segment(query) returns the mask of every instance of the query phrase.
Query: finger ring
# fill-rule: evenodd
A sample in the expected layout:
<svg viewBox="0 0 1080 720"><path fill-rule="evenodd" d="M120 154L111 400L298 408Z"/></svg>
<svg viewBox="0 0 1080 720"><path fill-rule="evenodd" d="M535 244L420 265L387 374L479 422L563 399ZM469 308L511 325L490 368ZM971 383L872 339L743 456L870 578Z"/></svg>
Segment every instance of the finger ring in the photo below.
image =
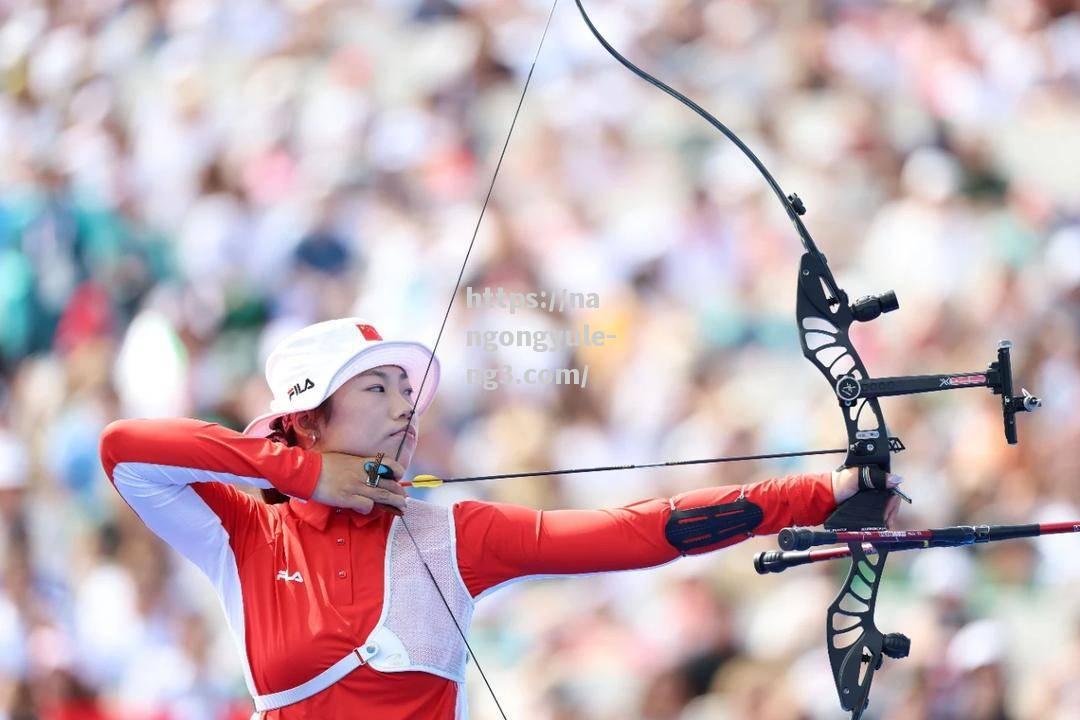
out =
<svg viewBox="0 0 1080 720"><path fill-rule="evenodd" d="M392 477L393 472L388 466L381 464L377 466L370 461L364 464L364 469L368 476L366 480L366 484L377 487L381 479L387 477Z"/></svg>
<svg viewBox="0 0 1080 720"><path fill-rule="evenodd" d="M376 455L374 462L369 461L365 463L364 468L367 472L367 486L378 489L383 469L382 461L385 454L381 452Z"/></svg>

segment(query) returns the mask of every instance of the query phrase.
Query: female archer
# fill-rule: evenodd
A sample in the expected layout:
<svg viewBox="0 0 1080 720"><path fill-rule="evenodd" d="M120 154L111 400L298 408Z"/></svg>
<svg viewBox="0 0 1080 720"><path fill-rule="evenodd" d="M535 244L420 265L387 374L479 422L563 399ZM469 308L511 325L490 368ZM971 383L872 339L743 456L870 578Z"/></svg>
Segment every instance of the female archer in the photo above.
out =
<svg viewBox="0 0 1080 720"><path fill-rule="evenodd" d="M440 367L430 351L419 343L384 341L372 325L355 317L315 323L285 338L267 358L266 377L273 394L271 412L256 419L241 433L195 419L121 420L111 423L102 434L100 452L105 472L128 505L153 531L207 574L217 594L240 653L257 720L464 718L466 638L475 601L502 585L529 577L647 568L730 545L792 525L818 525L859 487L855 470L795 475L742 486L711 487L612 509L540 511L500 503L464 501L449 508L408 499L401 483L419 440L417 419L433 401ZM261 489L263 500L236 487L243 485Z"/></svg>

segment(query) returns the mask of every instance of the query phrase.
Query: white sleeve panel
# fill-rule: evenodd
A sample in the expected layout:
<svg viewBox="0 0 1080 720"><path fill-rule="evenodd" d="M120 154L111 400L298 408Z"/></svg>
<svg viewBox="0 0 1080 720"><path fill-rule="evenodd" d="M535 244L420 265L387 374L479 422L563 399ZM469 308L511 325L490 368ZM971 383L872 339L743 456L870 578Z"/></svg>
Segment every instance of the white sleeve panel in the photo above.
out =
<svg viewBox="0 0 1080 720"><path fill-rule="evenodd" d="M237 558L230 543L229 535L218 516L189 483L194 482L213 482L244 483L264 488L272 487L264 479L243 477L173 466L161 466L144 463L119 463L113 471L113 481L118 492L151 530L203 571L215 589L243 661L244 674L250 693L256 693L247 656L243 601Z"/></svg>
<svg viewBox="0 0 1080 720"><path fill-rule="evenodd" d="M271 488L270 483L264 479L241 477L230 474L172 466L125 462L117 465L113 472L113 481L117 490L150 529L195 564L214 581L221 568L222 543L228 549L228 536L219 517L189 484L195 482L221 482L233 484L242 483L261 488Z"/></svg>

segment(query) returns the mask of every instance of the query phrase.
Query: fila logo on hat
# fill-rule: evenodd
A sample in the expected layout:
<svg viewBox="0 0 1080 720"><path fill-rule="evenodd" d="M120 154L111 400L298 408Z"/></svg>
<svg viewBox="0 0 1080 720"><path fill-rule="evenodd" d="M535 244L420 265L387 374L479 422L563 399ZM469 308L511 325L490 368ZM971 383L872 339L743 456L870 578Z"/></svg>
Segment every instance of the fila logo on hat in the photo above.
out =
<svg viewBox="0 0 1080 720"><path fill-rule="evenodd" d="M315 387L314 383L310 378L306 378L302 386L298 383L289 388L287 395L290 400L293 399L294 395L297 395Z"/></svg>

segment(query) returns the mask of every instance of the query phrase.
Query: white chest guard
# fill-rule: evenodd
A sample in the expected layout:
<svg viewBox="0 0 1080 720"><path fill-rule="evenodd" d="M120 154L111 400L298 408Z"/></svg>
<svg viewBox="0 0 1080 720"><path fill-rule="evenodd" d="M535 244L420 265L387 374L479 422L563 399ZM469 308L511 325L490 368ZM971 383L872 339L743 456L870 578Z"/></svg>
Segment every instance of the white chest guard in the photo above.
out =
<svg viewBox="0 0 1080 720"><path fill-rule="evenodd" d="M382 672L422 671L462 683L465 679L466 647L439 594L440 589L463 633L468 632L474 604L458 570L452 509L411 499L407 508L408 530L399 518L394 518L388 538L384 572L384 596L381 617L365 641L337 663L302 685L281 692L253 697L256 710L253 720L263 712L299 702L327 688L361 665L368 664ZM437 590L417 554L417 545L438 584ZM463 716L464 692L459 691L459 716Z"/></svg>
<svg viewBox="0 0 1080 720"><path fill-rule="evenodd" d="M388 537L385 570L383 611L366 644L378 644L378 650L369 663L382 672L423 671L464 683L467 654L465 645L439 594L439 588L463 632L467 632L475 605L458 571L452 512L449 508L411 500L408 507L408 530L403 526L401 518L395 518ZM438 585L437 589L417 554L417 550L409 536L410 531Z"/></svg>

